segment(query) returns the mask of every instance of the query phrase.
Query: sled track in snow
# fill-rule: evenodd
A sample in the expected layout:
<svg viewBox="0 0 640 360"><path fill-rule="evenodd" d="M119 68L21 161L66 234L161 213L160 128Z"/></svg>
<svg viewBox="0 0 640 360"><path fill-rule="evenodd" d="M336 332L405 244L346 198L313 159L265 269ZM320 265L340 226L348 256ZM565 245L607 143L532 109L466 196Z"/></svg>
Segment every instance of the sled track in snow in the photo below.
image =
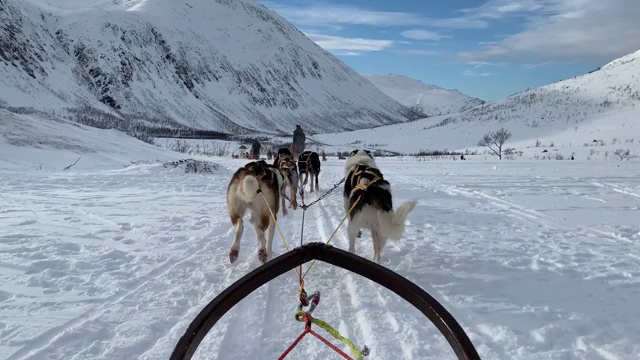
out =
<svg viewBox="0 0 640 360"><path fill-rule="evenodd" d="M591 184L601 188L607 188L615 192L622 193L620 194L628 195L635 198L640 199L640 193L635 192L633 189L626 187L610 183L600 182L591 182Z"/></svg>
<svg viewBox="0 0 640 360"><path fill-rule="evenodd" d="M505 200L476 191L468 190L457 187L452 187L448 186L444 188L445 192L453 193L474 199L483 200L492 207L499 209L504 213L506 213L524 222L540 226L547 229L567 229L567 225L557 220L555 220L534 210L521 206L509 201ZM618 242L633 243L630 240L607 231L598 230L591 227L585 227L583 230L598 236L603 236L607 239L613 242Z"/></svg>
<svg viewBox="0 0 640 360"><path fill-rule="evenodd" d="M417 321L406 319L398 319L392 304L396 304L396 308L403 306L400 300L386 299L382 288L371 281L348 272L344 273L337 285L336 313L334 317L339 318L339 330L346 336L351 338L357 346L369 346L372 358L388 356L401 353L406 359L417 355L421 358L427 358L428 354L415 345L425 340L425 327ZM331 199L329 207L322 203L316 212L318 231L322 240L326 241L345 215L341 196L336 199ZM364 230L362 238L356 239L356 255L371 259L372 254L372 245L369 232ZM332 241L333 245L347 250L349 241L346 232L346 220ZM384 251L389 251L389 245L383 251L383 260L389 257L384 255ZM389 337L388 334L397 334L399 337Z"/></svg>

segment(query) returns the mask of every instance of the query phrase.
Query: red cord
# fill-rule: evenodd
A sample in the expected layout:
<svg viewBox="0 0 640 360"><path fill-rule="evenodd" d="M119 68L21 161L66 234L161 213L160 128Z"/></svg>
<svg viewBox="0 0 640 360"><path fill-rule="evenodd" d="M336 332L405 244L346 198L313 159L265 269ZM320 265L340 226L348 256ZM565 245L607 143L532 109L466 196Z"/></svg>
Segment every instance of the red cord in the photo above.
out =
<svg viewBox="0 0 640 360"><path fill-rule="evenodd" d="M305 329L295 340L285 351L278 359L279 360L281 360L285 358L301 340L310 330L311 329Z"/></svg>
<svg viewBox="0 0 640 360"><path fill-rule="evenodd" d="M328 346L346 359L350 360L354 360L351 357L341 350L317 333L312 330L310 328L308 332L315 336Z"/></svg>
<svg viewBox="0 0 640 360"><path fill-rule="evenodd" d="M331 343L323 337L311 329L311 323L312 317L308 313L304 313L302 317L306 324L305 329L295 340L285 351L277 360L281 360L285 358L302 339L309 332L347 360L354 360L351 357Z"/></svg>

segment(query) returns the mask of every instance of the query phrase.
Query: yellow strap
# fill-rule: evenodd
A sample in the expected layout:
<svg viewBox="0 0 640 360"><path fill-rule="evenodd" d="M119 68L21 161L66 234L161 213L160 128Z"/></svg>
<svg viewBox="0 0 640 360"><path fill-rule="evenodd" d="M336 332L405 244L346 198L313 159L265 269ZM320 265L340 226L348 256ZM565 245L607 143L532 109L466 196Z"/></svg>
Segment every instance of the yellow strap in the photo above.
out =
<svg viewBox="0 0 640 360"><path fill-rule="evenodd" d="M289 249L283 233L267 200L262 191L258 192L260 193L266 205L277 228L279 232L279 234L287 252L289 251ZM297 266L295 269L298 276L301 280L300 271L299 273Z"/></svg>
<svg viewBox="0 0 640 360"><path fill-rule="evenodd" d="M278 162L280 168L287 169L291 169L295 167L295 161L293 158L288 155L281 155Z"/></svg>
<svg viewBox="0 0 640 360"><path fill-rule="evenodd" d="M341 226L348 217L355 207L359 202L364 194L363 192L356 200L341 221L329 238L326 242L325 244L329 244ZM362 185L358 184L359 186L362 190L366 190L367 187L380 179L379 177L374 179L366 185ZM315 264L316 260L314 259L312 263L302 277L303 280L313 266Z"/></svg>
<svg viewBox="0 0 640 360"><path fill-rule="evenodd" d="M363 172L366 173L367 173L372 175L377 178L379 177L378 172L371 170L368 169Z"/></svg>
<svg viewBox="0 0 640 360"><path fill-rule="evenodd" d="M369 183L373 183L377 181L383 179L377 174L379 173L373 170L367 169L366 170L362 170L358 171L352 173L350 180L351 186L353 187L357 187L361 178L363 173L369 174L374 176L374 179ZM354 181L355 178L355 183Z"/></svg>
<svg viewBox="0 0 640 360"><path fill-rule="evenodd" d="M312 317L311 322L326 331L330 334L335 338L341 341L347 345L351 350L356 360L363 360L363 357L360 351L356 348L355 344L345 337L340 334L337 330L324 321ZM306 312L300 311L296 313L296 317L300 317Z"/></svg>
<svg viewBox="0 0 640 360"><path fill-rule="evenodd" d="M364 172L365 171L361 170L353 173L351 176L350 182L352 187L356 186L359 182Z"/></svg>

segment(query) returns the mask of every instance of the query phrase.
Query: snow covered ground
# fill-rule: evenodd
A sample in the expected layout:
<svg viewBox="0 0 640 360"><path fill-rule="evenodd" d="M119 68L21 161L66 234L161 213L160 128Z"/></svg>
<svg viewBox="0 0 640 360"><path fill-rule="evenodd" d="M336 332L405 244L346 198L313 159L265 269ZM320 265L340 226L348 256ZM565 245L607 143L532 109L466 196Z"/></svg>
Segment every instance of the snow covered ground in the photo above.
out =
<svg viewBox="0 0 640 360"><path fill-rule="evenodd" d="M258 265L254 233L250 226L244 234L239 261L231 266L227 260L233 232L225 210L225 191L231 173L246 161L227 158L201 158L218 164L210 173L186 173L185 168L161 165L184 156L136 141L118 133L61 123L44 129L48 123L22 116L0 124L0 359L166 359L196 313L220 292ZM385 247L381 263L419 285L440 301L466 329L483 359L636 359L640 357L640 163L636 161L482 161L422 161L379 158L379 166L392 185L395 204L417 198L418 206L409 216L406 237ZM366 344L371 350L370 359L446 359L455 357L442 336L418 311L386 289L358 276L318 261L306 279L307 291L322 291L322 301L314 314L331 324L360 347ZM297 305L297 281L293 270L257 290L221 319L201 344L196 359L276 359L303 329L292 317ZM307 211L305 233L306 242L326 240L344 215L339 188ZM332 351L313 338L305 338L288 357L295 359L334 359ZM331 157L323 165L320 181L322 193L341 179L343 162ZM299 242L302 211L298 209L280 222L290 247ZM371 259L372 248L367 231L355 251ZM344 227L333 241L340 249L348 246ZM276 232L275 255L285 252ZM46 143L26 142L40 132ZM61 170L82 154L77 166ZM307 202L317 198L317 194L308 194ZM74 147L84 141L92 147ZM152 162L128 165L135 160Z"/></svg>

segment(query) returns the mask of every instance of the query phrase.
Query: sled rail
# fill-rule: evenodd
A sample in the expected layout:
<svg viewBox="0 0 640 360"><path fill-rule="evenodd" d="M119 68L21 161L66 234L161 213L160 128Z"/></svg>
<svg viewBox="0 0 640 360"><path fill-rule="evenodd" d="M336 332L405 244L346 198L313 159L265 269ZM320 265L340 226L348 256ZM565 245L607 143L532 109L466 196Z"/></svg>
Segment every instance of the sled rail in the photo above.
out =
<svg viewBox="0 0 640 360"><path fill-rule="evenodd" d="M317 242L303 245L288 252L260 266L238 280L213 299L194 319L176 345L170 359L175 360L190 360L203 339L214 325L232 308L243 299L261 286L273 279L311 260L319 260L350 271L367 278L390 290L411 304L425 315L444 336L459 360L479 360L480 358L472 342L455 318L434 298L421 288L407 279L389 269L369 260L349 252L321 243Z"/></svg>

